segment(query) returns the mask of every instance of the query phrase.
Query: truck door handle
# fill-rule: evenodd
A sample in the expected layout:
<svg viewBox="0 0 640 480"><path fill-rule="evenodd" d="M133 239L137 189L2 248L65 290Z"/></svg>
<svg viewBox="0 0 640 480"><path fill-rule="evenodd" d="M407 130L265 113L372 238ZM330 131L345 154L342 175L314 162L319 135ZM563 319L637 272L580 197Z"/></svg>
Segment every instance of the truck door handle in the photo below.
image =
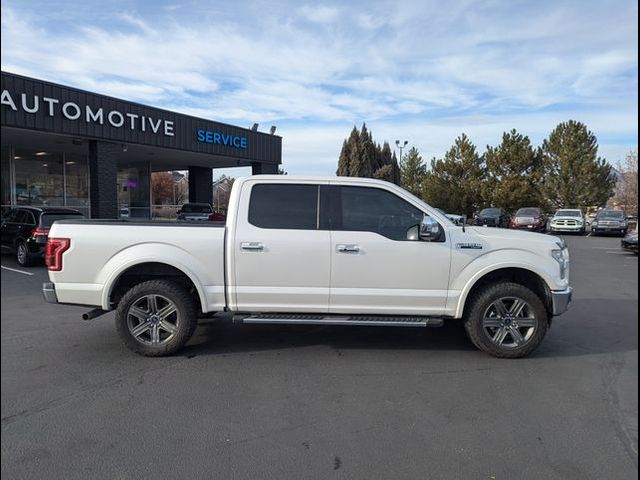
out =
<svg viewBox="0 0 640 480"><path fill-rule="evenodd" d="M337 252L340 253L359 253L360 249L361 248L357 245L337 245Z"/></svg>
<svg viewBox="0 0 640 480"><path fill-rule="evenodd" d="M242 250L256 251L260 251L264 250L264 244L263 244L259 242L241 242L240 246Z"/></svg>

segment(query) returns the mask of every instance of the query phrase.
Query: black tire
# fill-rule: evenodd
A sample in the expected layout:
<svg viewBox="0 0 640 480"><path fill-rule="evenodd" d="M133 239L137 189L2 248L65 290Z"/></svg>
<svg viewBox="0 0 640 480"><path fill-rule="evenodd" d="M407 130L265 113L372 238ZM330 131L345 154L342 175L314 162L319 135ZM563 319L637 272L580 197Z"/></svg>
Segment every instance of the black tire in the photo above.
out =
<svg viewBox="0 0 640 480"><path fill-rule="evenodd" d="M128 348L138 354L152 357L170 355L181 349L191 337L196 329L198 316L195 302L191 295L181 286L173 282L164 280L152 280L138 284L125 293L118 305L116 312L116 326L119 336ZM157 298L162 299L166 308L172 303L176 310L166 316L168 324L176 329L173 333L163 329L162 320L154 319L155 323L152 327L151 320L144 320L131 311L148 313L150 318L160 312L157 307ZM149 313L136 306L142 303L148 305ZM141 320L133 326L133 330L142 329L136 337L132 331L132 323ZM158 341L154 344L153 332L158 331ZM154 309L148 302L153 297ZM165 339L161 337L161 330L165 332ZM146 324L148 329L144 330Z"/></svg>
<svg viewBox="0 0 640 480"><path fill-rule="evenodd" d="M520 358L528 355L538 347L546 334L549 324L548 314L542 300L533 291L522 285L506 281L484 287L471 298L467 307L463 318L466 332L470 340L478 349L495 357L502 358ZM485 321L503 322L500 317L485 317L486 313L491 310L496 302L502 302L504 298L507 303L513 299L519 299L525 302L527 318L515 318L515 327L526 321L534 326L517 328L518 333L510 334L514 319L504 320L511 326L486 327ZM515 345L502 344L506 337L499 344L494 341L500 329L503 329ZM519 346L515 334L519 334L524 342ZM523 336L521 328L525 328ZM490 333L495 335L492 340Z"/></svg>
<svg viewBox="0 0 640 480"><path fill-rule="evenodd" d="M20 239L16 245L16 259L18 264L23 267L29 267L33 265L32 257L29 252L26 243Z"/></svg>

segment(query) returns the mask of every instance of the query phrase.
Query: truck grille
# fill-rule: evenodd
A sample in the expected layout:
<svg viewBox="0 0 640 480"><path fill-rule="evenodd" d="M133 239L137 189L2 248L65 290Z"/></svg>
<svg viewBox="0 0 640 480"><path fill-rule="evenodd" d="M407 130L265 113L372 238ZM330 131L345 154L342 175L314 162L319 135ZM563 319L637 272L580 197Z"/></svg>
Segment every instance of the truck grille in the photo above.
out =
<svg viewBox="0 0 640 480"><path fill-rule="evenodd" d="M555 224L558 226L577 226L577 221L575 220L556 220Z"/></svg>

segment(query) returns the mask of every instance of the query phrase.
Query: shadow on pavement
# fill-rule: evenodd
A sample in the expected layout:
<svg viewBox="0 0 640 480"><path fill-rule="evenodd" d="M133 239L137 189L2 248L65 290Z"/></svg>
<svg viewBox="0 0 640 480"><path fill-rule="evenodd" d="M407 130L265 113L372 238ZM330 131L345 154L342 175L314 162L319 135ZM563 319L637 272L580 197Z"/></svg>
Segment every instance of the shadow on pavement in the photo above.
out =
<svg viewBox="0 0 640 480"><path fill-rule="evenodd" d="M229 353L274 350L324 345L340 350L356 349L373 350L477 351L467 338L461 321L455 320L447 321L441 328L309 326L277 325L232 325L229 320L202 319L194 338L180 353L189 357L197 355L215 355ZM530 358L543 358L566 357L633 351L638 349L637 316L628 315L637 308L637 300L576 300L569 311L564 315L554 318L552 326L538 350L532 354ZM635 335L629 335L629 325L622 326L622 322L634 322Z"/></svg>

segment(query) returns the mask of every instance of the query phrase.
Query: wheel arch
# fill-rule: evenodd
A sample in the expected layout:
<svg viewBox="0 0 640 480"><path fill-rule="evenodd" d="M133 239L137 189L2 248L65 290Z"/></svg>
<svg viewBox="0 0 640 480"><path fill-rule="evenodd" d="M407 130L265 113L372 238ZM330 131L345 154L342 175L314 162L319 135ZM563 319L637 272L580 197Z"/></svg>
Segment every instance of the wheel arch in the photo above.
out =
<svg viewBox="0 0 640 480"><path fill-rule="evenodd" d="M198 285L197 279L195 275L187 269L182 266L178 267L164 262L144 260L137 263L124 265L114 274L109 282L105 286L102 299L103 309L108 310L115 308L122 297L129 289L136 285L149 280L160 279L164 279L174 281L184 287L192 296L200 310L205 313L206 301L204 293Z"/></svg>
<svg viewBox="0 0 640 480"><path fill-rule="evenodd" d="M488 271L483 272L469 282L461 296L458 305L456 317L459 318L463 317L468 307L469 300L473 298L476 293L486 286L501 281L508 281L522 285L532 290L541 299L551 319L553 309L551 291L545 278L540 274L528 268L509 266L504 266Z"/></svg>

